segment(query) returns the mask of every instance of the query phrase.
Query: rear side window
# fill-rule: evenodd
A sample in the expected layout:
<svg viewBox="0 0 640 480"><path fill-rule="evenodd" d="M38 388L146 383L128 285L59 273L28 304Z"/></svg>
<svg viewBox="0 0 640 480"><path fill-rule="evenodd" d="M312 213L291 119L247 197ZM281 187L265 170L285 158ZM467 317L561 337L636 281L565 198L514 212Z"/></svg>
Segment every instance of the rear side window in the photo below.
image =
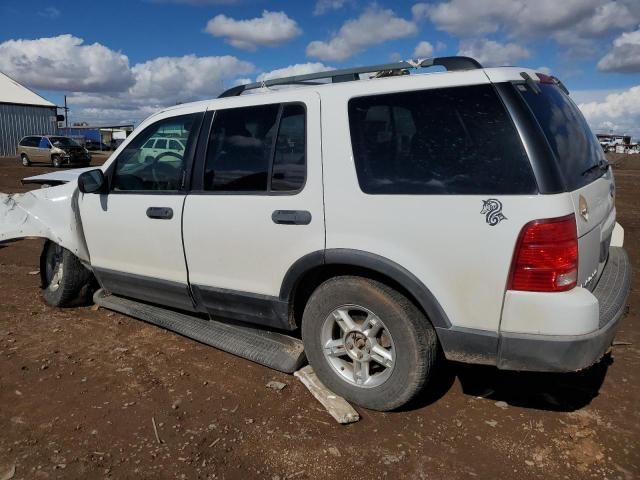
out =
<svg viewBox="0 0 640 480"><path fill-rule="evenodd" d="M36 137L33 136L29 137L25 137L20 143L21 146L32 147L36 147L39 145L40 141L40 137Z"/></svg>
<svg viewBox="0 0 640 480"><path fill-rule="evenodd" d="M301 104L284 106L277 138L273 163L271 188L275 191L286 191L299 190L303 186L305 179L305 158L306 154L305 145L305 110Z"/></svg>
<svg viewBox="0 0 640 480"><path fill-rule="evenodd" d="M272 191L283 192L297 191L303 186L306 172L305 153L305 108L298 104L271 104L217 111L214 118L208 145L204 179L204 189L209 191L228 192L252 192L256 193Z"/></svg>
<svg viewBox="0 0 640 480"><path fill-rule="evenodd" d="M523 194L536 192L536 186L530 164L515 128L495 90L489 85L416 91L354 98L349 101L349 123L355 163L360 187L366 194Z"/></svg>
<svg viewBox="0 0 640 480"><path fill-rule="evenodd" d="M590 129L584 117L572 100L555 85L549 84L538 84L542 93L533 92L525 85L518 85L518 89L537 120L555 156L569 192L589 183L602 175L603 171L597 168L590 168L604 160L603 149Z"/></svg>

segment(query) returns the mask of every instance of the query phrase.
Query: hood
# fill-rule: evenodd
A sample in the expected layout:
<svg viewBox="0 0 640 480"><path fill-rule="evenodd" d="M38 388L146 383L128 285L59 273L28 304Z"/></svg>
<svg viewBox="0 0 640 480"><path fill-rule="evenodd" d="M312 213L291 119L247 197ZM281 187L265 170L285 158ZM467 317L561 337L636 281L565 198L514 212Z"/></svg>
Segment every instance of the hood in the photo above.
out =
<svg viewBox="0 0 640 480"><path fill-rule="evenodd" d="M86 167L77 169L63 170L56 171L45 174L29 177L22 179L22 183L25 184L55 185L59 185L77 180L78 176L85 171L94 170L96 167Z"/></svg>
<svg viewBox="0 0 640 480"><path fill-rule="evenodd" d="M79 193L76 185L69 183L64 185L35 190L19 194L10 194L0 193L0 243L26 238L47 238L69 250L84 261L89 262L89 255L86 247L78 205L78 197Z"/></svg>

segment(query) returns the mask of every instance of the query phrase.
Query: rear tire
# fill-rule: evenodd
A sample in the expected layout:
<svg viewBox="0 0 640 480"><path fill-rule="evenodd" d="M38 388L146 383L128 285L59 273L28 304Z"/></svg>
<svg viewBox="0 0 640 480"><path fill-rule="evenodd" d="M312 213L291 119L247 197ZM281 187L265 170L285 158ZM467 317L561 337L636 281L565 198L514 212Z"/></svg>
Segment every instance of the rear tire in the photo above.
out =
<svg viewBox="0 0 640 480"><path fill-rule="evenodd" d="M435 331L431 324L412 302L395 290L379 282L360 277L344 276L330 279L318 287L311 296L304 311L302 326L302 336L307 357L319 378L329 389L358 405L375 410L386 411L398 408L410 401L423 389L433 372L438 352L438 343Z"/></svg>
<svg viewBox="0 0 640 480"><path fill-rule="evenodd" d="M77 257L59 245L47 240L44 245L40 260L40 266L43 294L46 303L55 307L63 307L70 306L74 301L79 299L82 293L91 283L92 273L84 267Z"/></svg>
<svg viewBox="0 0 640 480"><path fill-rule="evenodd" d="M58 155L54 155L51 160L52 162L53 167L57 168L61 168L62 166L62 158Z"/></svg>
<svg viewBox="0 0 640 480"><path fill-rule="evenodd" d="M31 162L29 158L26 154L23 153L21 156L22 165L26 167L30 166L31 164Z"/></svg>

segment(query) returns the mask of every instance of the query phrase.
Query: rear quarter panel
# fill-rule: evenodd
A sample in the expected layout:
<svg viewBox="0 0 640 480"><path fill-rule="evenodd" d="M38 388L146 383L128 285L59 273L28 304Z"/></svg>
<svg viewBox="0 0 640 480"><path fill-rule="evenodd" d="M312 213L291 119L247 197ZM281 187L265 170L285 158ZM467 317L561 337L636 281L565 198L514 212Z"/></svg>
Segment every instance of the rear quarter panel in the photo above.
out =
<svg viewBox="0 0 640 480"><path fill-rule="evenodd" d="M350 97L362 95L364 86L345 85L322 97L322 127L327 249L340 248L362 250L385 257L401 265L416 276L430 289L453 325L495 331L499 328L502 306L514 248L521 228L532 219L562 216L574 211L569 195L484 196L472 195L367 195L360 189L353 159L346 106ZM402 82L406 90L463 84L487 83L486 77L465 72L464 77L451 73L445 75L432 74L427 84L418 74L412 82ZM502 203L502 212L507 218L494 226L490 225L482 211L483 201L494 197ZM399 91L397 82L376 85L377 92Z"/></svg>

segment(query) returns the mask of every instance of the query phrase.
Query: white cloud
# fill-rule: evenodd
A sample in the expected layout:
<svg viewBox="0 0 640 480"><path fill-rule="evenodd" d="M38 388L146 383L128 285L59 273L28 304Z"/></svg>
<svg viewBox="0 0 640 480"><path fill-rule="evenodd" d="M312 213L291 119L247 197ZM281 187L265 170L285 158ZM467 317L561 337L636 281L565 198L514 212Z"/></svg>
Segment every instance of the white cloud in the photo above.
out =
<svg viewBox="0 0 640 480"><path fill-rule="evenodd" d="M631 73L640 72L640 29L633 32L628 32L624 33L614 40L612 49L598 62L598 69L602 71L611 71L627 73Z"/></svg>
<svg viewBox="0 0 640 480"><path fill-rule="evenodd" d="M372 6L364 11L358 18L347 21L329 41L311 41L305 50L308 56L327 61L343 61L373 45L379 44L389 40L404 38L417 34L417 28L415 23L399 17L390 9L382 9L376 6Z"/></svg>
<svg viewBox="0 0 640 480"><path fill-rule="evenodd" d="M60 10L55 7L51 6L44 8L42 11L38 12L38 15L47 18L54 19L60 16L61 13Z"/></svg>
<svg viewBox="0 0 640 480"><path fill-rule="evenodd" d="M637 25L640 20L640 2L633 0L564 0L560 3L556 0L538 0L534 2L527 0L446 0L439 3L417 3L411 8L415 21L430 20L441 30L464 37L470 37L503 31L511 37L525 38L538 37L550 37L563 46L575 48L582 53L589 52L595 37L600 37L615 31Z"/></svg>
<svg viewBox="0 0 640 480"><path fill-rule="evenodd" d="M432 57L434 52L434 47L430 42L426 41L420 41L416 46L412 55L416 58L425 58Z"/></svg>
<svg viewBox="0 0 640 480"><path fill-rule="evenodd" d="M343 8L346 3L348 3L348 0L317 0L313 12L314 15L321 15L326 13L332 10L337 10Z"/></svg>
<svg viewBox="0 0 640 480"><path fill-rule="evenodd" d="M118 93L111 94L91 93L75 93L67 97L74 119L100 123L116 121L138 122L150 114L168 106L208 98L215 98L223 89L225 80L231 83L240 75L253 72L255 68L251 63L240 60L232 56L208 57L198 57L194 55L180 57L161 57L142 63L134 65L131 69L135 82L130 88Z"/></svg>
<svg viewBox="0 0 640 480"><path fill-rule="evenodd" d="M310 62L308 63L290 65L286 67L262 73L256 78L256 81L261 82L260 81L297 75L307 74L326 71L332 69L332 67L324 65L323 63L317 62L316 63Z"/></svg>
<svg viewBox="0 0 640 480"><path fill-rule="evenodd" d="M135 83L128 93L134 98L166 100L172 103L189 101L199 98L215 96L222 88L223 79L230 79L242 74L249 73L255 69L252 64L240 60L233 56L199 57L192 55L180 57L161 57L132 66L132 72L135 78Z"/></svg>
<svg viewBox="0 0 640 480"><path fill-rule="evenodd" d="M604 95L602 99L590 101L586 103L580 103L579 106L593 130L599 132L612 130L616 133L632 135L637 141L640 136L640 84L629 88L629 89Z"/></svg>
<svg viewBox="0 0 640 480"><path fill-rule="evenodd" d="M134 81L127 56L112 50L98 43L88 45L80 38L67 34L61 36L28 40L8 40L0 44L0 69L17 80L34 88L65 91L120 91L132 85Z"/></svg>
<svg viewBox="0 0 640 480"><path fill-rule="evenodd" d="M261 17L243 20L237 20L221 14L211 19L207 24L205 31L216 37L222 37L227 42L236 48L253 51L262 46L274 47L291 40L302 33L295 20L289 18L285 12L272 12L264 10Z"/></svg>
<svg viewBox="0 0 640 480"><path fill-rule="evenodd" d="M481 39L475 40L464 40L460 42L458 55L467 56L471 57L479 61L485 67L496 66L512 65L517 63L521 59L527 58L531 55L528 49L515 43L501 43L491 40Z"/></svg>

